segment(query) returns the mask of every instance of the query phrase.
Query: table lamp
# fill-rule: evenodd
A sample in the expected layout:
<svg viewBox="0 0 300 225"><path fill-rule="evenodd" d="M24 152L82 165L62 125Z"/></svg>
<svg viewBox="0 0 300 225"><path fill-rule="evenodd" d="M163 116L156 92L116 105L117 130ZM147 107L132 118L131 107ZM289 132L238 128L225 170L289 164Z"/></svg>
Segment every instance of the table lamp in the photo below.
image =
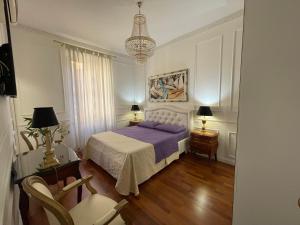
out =
<svg viewBox="0 0 300 225"><path fill-rule="evenodd" d="M137 111L140 111L140 109L138 105L132 105L131 110L132 111L134 112L134 117L135 115L134 119L136 122L137 119L136 114L137 116Z"/></svg>
<svg viewBox="0 0 300 225"><path fill-rule="evenodd" d="M205 131L205 127L206 121L205 116L213 116L212 112L209 106L200 106L198 110L197 115L202 116L203 116L202 121L202 130Z"/></svg>
<svg viewBox="0 0 300 225"><path fill-rule="evenodd" d="M38 108L34 108L34 111L32 121L32 128L37 128L42 129L40 128L45 128L45 137L46 149L44 152L44 156L43 161L40 168L44 169L58 165L59 165L59 162L55 155L54 150L52 147L52 143L51 132L49 128L49 127L54 126L59 124L54 111L52 107L40 107Z"/></svg>

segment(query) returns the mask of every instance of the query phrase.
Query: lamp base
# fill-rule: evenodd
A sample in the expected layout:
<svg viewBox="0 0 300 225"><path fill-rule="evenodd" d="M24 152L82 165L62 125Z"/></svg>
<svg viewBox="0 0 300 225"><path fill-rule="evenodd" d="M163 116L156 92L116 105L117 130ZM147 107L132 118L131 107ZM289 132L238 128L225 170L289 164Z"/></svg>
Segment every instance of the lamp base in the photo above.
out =
<svg viewBox="0 0 300 225"><path fill-rule="evenodd" d="M44 152L45 156L44 155L43 161L41 165L41 169L46 169L52 167L54 167L60 165L60 163L56 157L54 153L54 150L52 149L48 150L47 150Z"/></svg>
<svg viewBox="0 0 300 225"><path fill-rule="evenodd" d="M205 131L206 130L205 126L206 124L206 120L202 120L202 129L201 127L202 131Z"/></svg>
<svg viewBox="0 0 300 225"><path fill-rule="evenodd" d="M137 113L135 111L134 116L134 121L137 121Z"/></svg>

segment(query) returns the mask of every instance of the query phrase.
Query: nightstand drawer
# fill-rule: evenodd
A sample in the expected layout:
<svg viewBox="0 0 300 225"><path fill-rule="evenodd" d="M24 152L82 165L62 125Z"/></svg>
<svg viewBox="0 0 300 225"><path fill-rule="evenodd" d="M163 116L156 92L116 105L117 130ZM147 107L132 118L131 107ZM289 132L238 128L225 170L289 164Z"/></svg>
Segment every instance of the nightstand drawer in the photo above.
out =
<svg viewBox="0 0 300 225"><path fill-rule="evenodd" d="M214 136L212 137L208 136L200 135L196 133L191 133L191 138L194 139L198 139L202 141L206 141L208 142L213 141L217 141L218 137L219 136Z"/></svg>
<svg viewBox="0 0 300 225"><path fill-rule="evenodd" d="M205 148L204 146L200 147L199 146L195 147L191 146L191 152L193 153L198 152L196 153L211 155L213 153L210 148Z"/></svg>
<svg viewBox="0 0 300 225"><path fill-rule="evenodd" d="M144 121L140 120L137 120L135 121L129 121L129 126L136 126L140 123Z"/></svg>
<svg viewBox="0 0 300 225"><path fill-rule="evenodd" d="M211 149L209 150L213 149L216 149L217 145L218 147L218 143L215 143L217 142L211 144L198 142L191 142L190 145L192 147L193 149L193 147L201 150L202 149Z"/></svg>
<svg viewBox="0 0 300 225"><path fill-rule="evenodd" d="M207 144L209 144L213 143L218 142L217 138L204 138L194 137L192 136L190 140L192 142L209 143Z"/></svg>

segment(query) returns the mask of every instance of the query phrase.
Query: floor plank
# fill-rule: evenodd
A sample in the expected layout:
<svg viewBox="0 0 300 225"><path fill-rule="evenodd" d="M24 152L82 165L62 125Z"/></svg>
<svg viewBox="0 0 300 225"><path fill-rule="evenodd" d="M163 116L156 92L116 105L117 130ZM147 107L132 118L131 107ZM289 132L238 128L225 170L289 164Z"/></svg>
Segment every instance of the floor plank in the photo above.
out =
<svg viewBox="0 0 300 225"><path fill-rule="evenodd" d="M218 162L211 161L191 154L183 156L178 160L153 177L148 181L140 185L140 194L138 198L131 196L125 198L130 202L123 211L122 215L128 224L137 225L219 225L230 225L232 221L233 188L234 186L234 167ZM83 161L80 166L82 176L90 174L94 176L92 183L98 193L105 195L119 202L123 197L118 194L114 188L116 181L100 167L91 161ZM32 225L47 224L43 211L35 204L31 202L30 208L30 220ZM61 201L65 207L69 209L73 207L76 203L76 192L72 192ZM84 187L83 196L87 196L89 194ZM55 186L51 188L55 191L59 187ZM69 182L73 181L70 178Z"/></svg>

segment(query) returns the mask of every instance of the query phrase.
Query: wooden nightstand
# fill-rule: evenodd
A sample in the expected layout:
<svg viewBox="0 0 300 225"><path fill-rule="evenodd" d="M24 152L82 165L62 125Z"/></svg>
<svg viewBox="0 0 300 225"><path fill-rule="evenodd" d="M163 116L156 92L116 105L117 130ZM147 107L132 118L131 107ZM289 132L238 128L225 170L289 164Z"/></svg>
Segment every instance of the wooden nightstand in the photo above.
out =
<svg viewBox="0 0 300 225"><path fill-rule="evenodd" d="M218 133L214 131L208 130L203 131L201 130L193 130L191 133L190 146L191 152L197 152L201 154L207 154L210 161L211 157L211 155L214 154L216 162L217 160L218 138Z"/></svg>
<svg viewBox="0 0 300 225"><path fill-rule="evenodd" d="M144 121L140 120L131 120L133 121L129 121L129 126L135 126Z"/></svg>

